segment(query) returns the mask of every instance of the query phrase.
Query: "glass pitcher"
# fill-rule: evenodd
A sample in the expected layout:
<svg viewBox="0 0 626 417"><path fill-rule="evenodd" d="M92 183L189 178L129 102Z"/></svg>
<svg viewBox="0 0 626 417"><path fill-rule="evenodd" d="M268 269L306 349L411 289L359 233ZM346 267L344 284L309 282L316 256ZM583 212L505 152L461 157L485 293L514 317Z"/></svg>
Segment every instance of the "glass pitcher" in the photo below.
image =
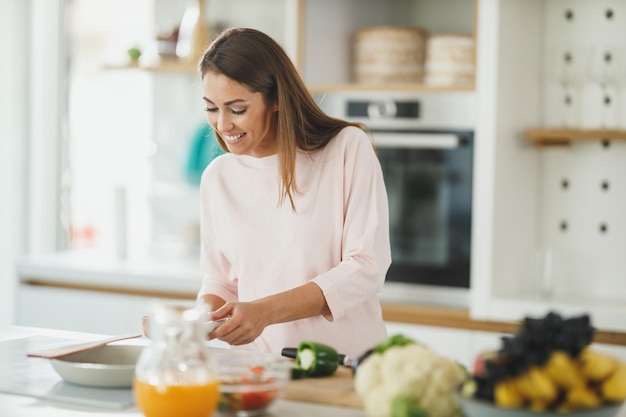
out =
<svg viewBox="0 0 626 417"><path fill-rule="evenodd" d="M138 409L147 417L170 417L174 416L197 417L209 417L216 411L219 394L219 383L211 368L208 351L204 343L205 334L203 327L209 308L208 304L198 303L163 302L156 306L150 324L151 344L145 348L137 362L133 390Z"/></svg>

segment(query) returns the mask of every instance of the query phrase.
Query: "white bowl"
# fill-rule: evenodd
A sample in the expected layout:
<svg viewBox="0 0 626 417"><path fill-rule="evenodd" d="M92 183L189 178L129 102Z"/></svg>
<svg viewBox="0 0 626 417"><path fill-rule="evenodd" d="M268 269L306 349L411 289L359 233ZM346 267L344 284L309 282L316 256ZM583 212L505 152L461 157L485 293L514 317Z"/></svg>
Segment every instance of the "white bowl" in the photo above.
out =
<svg viewBox="0 0 626 417"><path fill-rule="evenodd" d="M617 416L623 404L616 404L604 405L593 409L572 411L565 413L560 413L551 411L539 412L535 412L528 409L510 409L499 407L489 402L482 400L460 396L460 404L464 412L464 415L468 417L569 417L613 417Z"/></svg>
<svg viewBox="0 0 626 417"><path fill-rule="evenodd" d="M64 381L74 384L93 387L116 388L128 388L132 386L136 363L145 346L137 345L107 345L96 349L67 355L50 360L51 365Z"/></svg>

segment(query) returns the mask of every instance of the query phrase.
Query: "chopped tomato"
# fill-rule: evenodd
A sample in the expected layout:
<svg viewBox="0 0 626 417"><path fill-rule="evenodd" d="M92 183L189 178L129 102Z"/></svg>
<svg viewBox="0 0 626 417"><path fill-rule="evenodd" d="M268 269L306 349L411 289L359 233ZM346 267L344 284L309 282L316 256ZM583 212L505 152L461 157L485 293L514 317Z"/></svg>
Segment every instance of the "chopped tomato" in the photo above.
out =
<svg viewBox="0 0 626 417"><path fill-rule="evenodd" d="M262 409L266 407L275 399L278 394L278 390L274 390L260 391L254 391L243 393L241 395L242 406L243 410L255 410Z"/></svg>
<svg viewBox="0 0 626 417"><path fill-rule="evenodd" d="M267 387L263 385L274 381L273 377L264 375L265 369L263 366L255 366L250 368L250 374L235 381L223 383L224 386L233 385L248 384L256 388L258 385L258 390L253 390L246 392L222 392L218 408L220 412L235 413L239 411L263 410L278 396L279 390L273 387Z"/></svg>

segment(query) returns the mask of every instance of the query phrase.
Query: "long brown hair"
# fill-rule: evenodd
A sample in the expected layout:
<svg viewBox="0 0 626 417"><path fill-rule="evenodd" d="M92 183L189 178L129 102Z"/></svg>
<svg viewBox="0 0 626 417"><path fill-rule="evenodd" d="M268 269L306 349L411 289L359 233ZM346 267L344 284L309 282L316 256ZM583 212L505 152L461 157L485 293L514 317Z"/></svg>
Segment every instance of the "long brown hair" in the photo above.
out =
<svg viewBox="0 0 626 417"><path fill-rule="evenodd" d="M224 75L246 86L253 92L261 93L267 106L278 102L277 123L277 150L281 182L280 205L288 198L295 212L293 194L299 192L295 179L295 164L297 148L310 153L324 147L340 130L347 126L357 126L365 130L364 125L330 117L322 111L311 96L293 64L281 46L269 36L257 30L248 28L231 28L220 33L204 53L199 64L201 78L208 72ZM218 144L227 152L227 147L217 131Z"/></svg>

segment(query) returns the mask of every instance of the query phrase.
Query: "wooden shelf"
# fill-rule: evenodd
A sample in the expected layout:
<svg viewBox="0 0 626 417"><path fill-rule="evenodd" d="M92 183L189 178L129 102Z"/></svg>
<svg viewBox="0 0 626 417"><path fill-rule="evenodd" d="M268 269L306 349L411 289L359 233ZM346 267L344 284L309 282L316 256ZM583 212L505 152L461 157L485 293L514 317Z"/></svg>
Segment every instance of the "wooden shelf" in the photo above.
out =
<svg viewBox="0 0 626 417"><path fill-rule="evenodd" d="M352 91L382 91L405 92L447 92L474 91L474 85L444 86L435 86L420 84L369 84L347 83L338 83L334 84L317 84L308 86L310 93L322 93ZM165 59L158 62L151 64L132 63L120 65L109 65L104 68L112 70L139 70L157 73L166 73L194 75L198 73L196 65L192 63L171 59Z"/></svg>
<svg viewBox="0 0 626 417"><path fill-rule="evenodd" d="M547 129L530 129L525 132L525 137L537 147L548 146L568 145L575 141L582 141L595 140L599 141L626 140L626 130L584 129Z"/></svg>
<svg viewBox="0 0 626 417"><path fill-rule="evenodd" d="M341 83L337 84L324 84L308 85L309 91L313 93L323 93L349 91L382 91L405 92L448 92L471 91L475 90L474 85L442 86L436 86L421 84L370 84L348 83Z"/></svg>
<svg viewBox="0 0 626 417"><path fill-rule="evenodd" d="M131 63L120 65L107 65L105 68L112 70L139 70L158 73L163 73L186 74L190 75L197 74L197 64L180 60L170 59L164 59L157 62L147 64L139 63Z"/></svg>

